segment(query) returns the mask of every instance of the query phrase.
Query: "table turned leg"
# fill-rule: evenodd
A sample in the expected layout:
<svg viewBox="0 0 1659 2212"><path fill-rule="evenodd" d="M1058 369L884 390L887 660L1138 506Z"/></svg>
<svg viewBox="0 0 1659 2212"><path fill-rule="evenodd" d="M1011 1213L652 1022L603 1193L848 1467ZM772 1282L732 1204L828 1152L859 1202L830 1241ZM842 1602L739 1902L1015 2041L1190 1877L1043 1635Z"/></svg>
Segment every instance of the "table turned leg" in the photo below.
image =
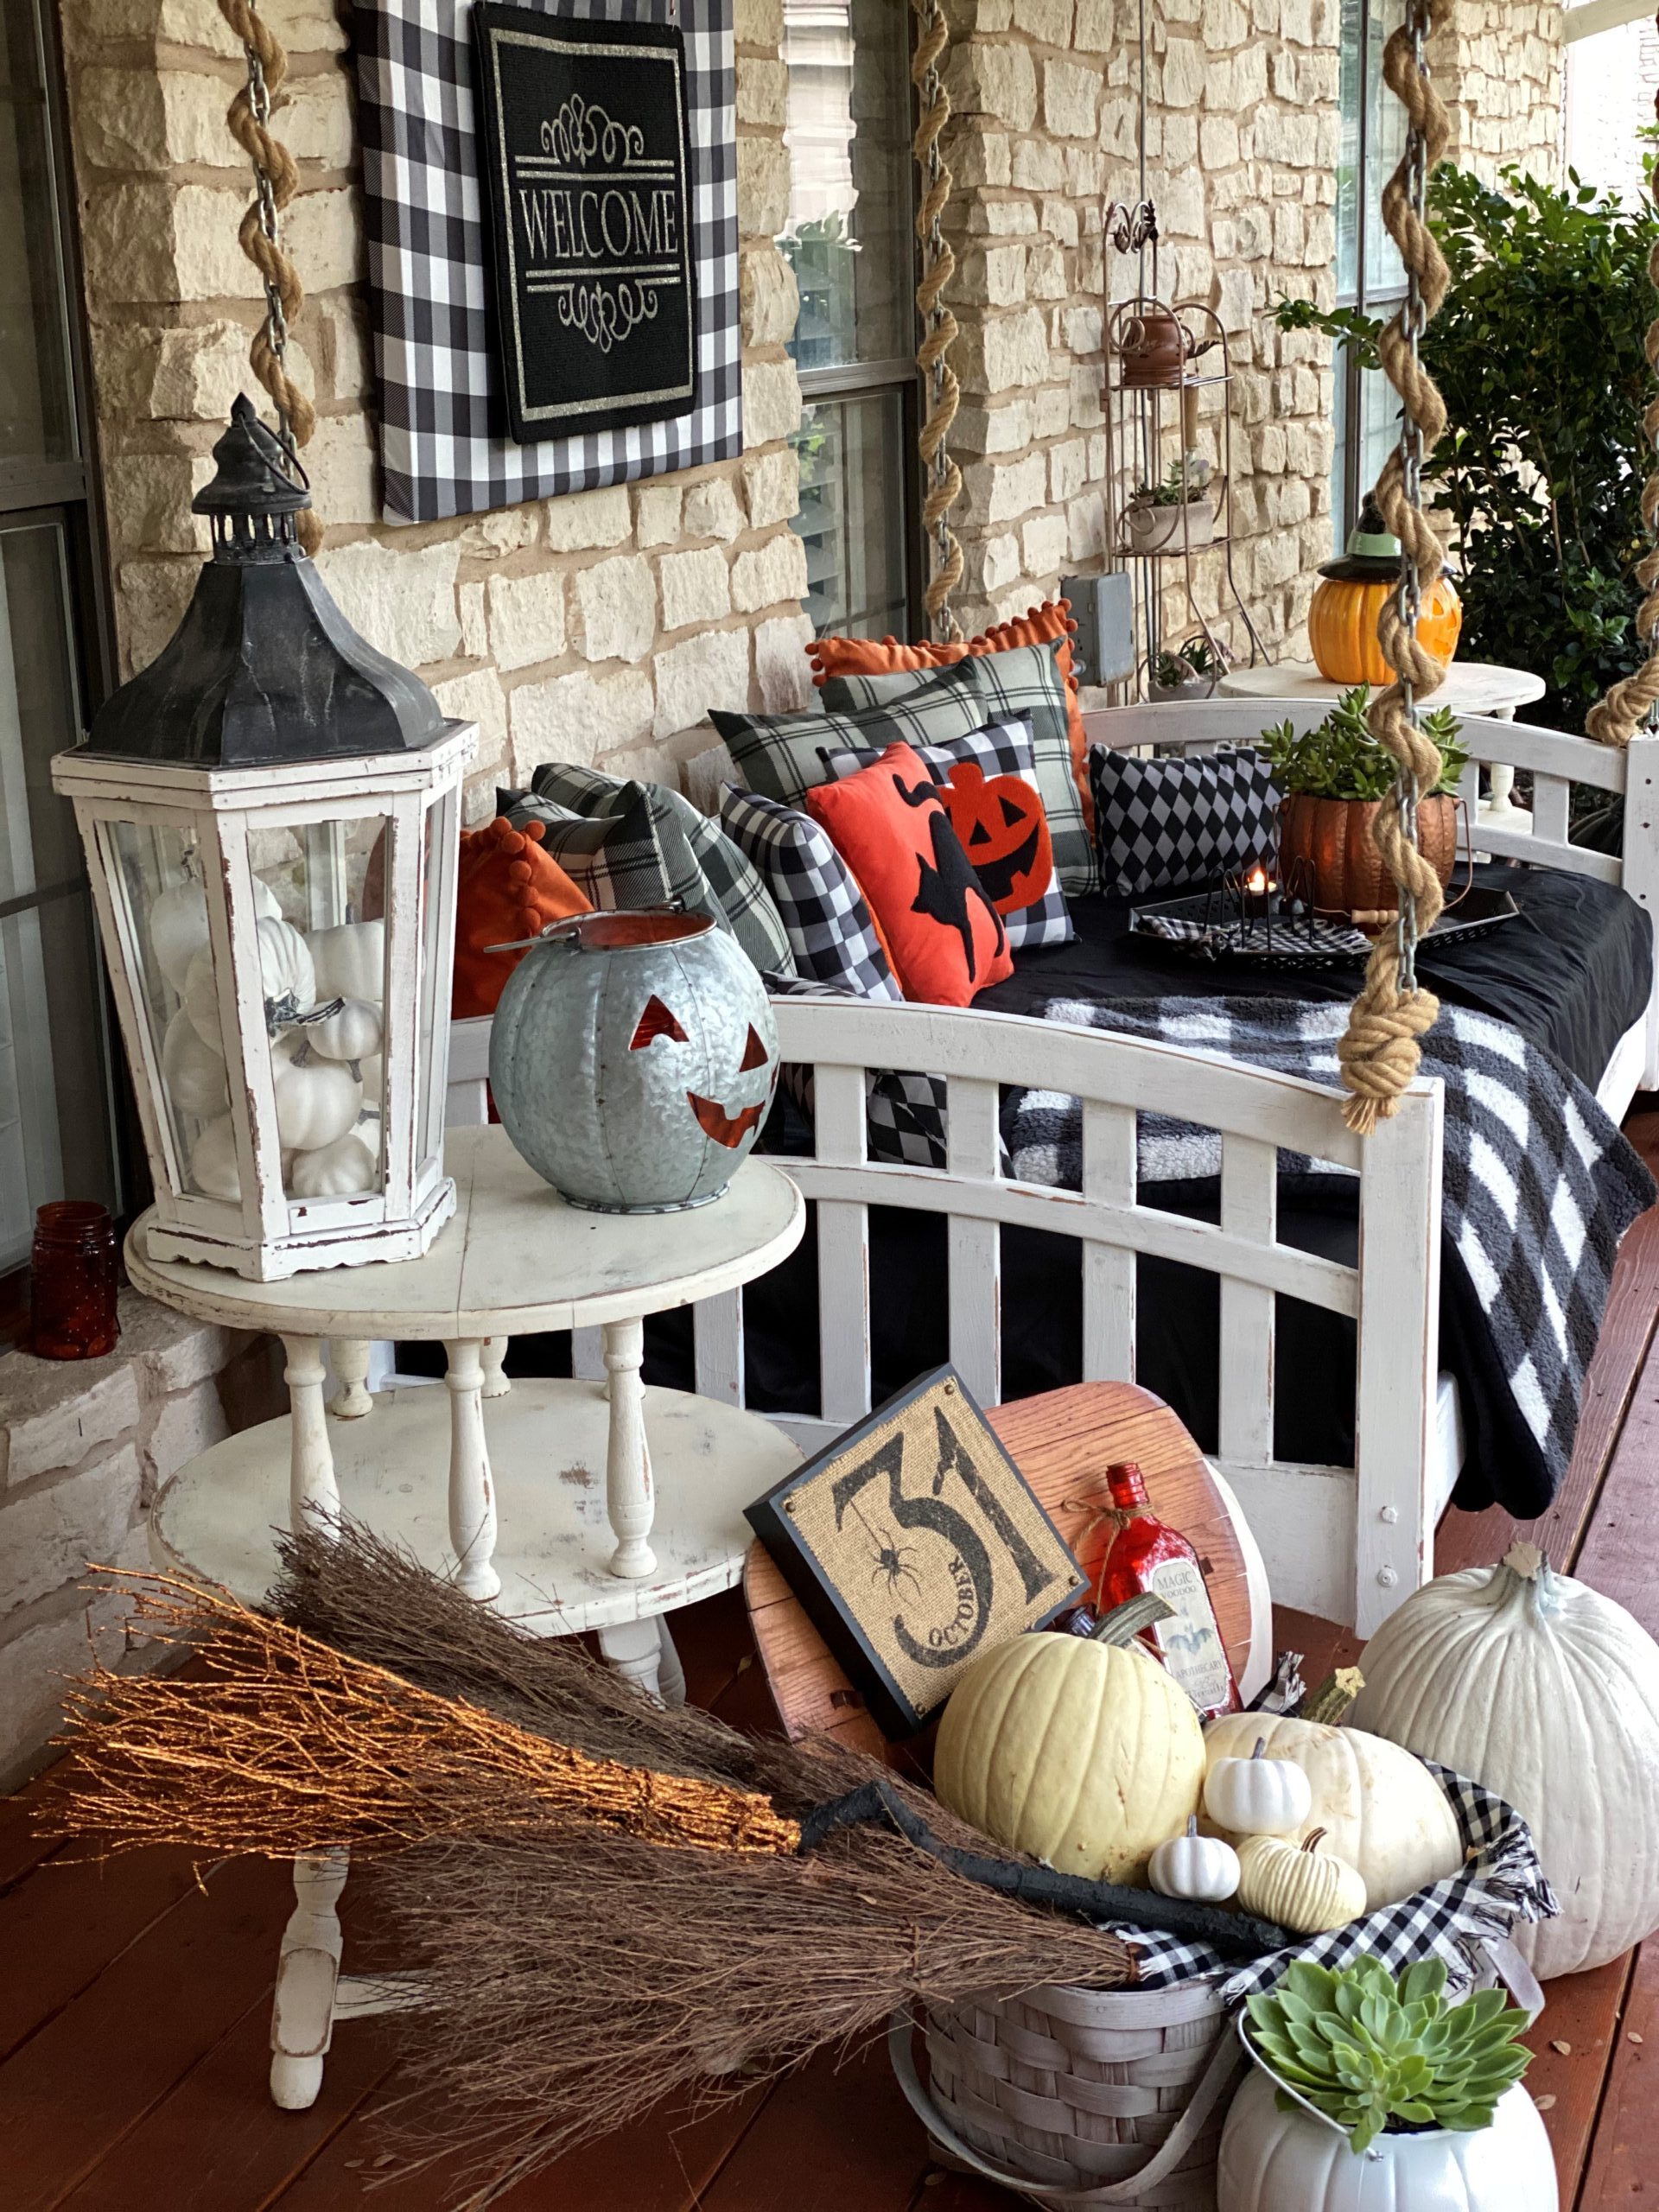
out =
<svg viewBox="0 0 1659 2212"><path fill-rule="evenodd" d="M656 1618L618 1623L598 1630L598 1640L601 1655L610 1667L655 1702L665 1703L662 1677L662 1644Z"/></svg>
<svg viewBox="0 0 1659 2212"><path fill-rule="evenodd" d="M654 1517L653 1483L644 1420L643 1322L636 1318L604 1325L604 1361L608 1377L607 1514L618 1545L610 1562L610 1573L626 1579L645 1579L656 1571L657 1560L647 1541Z"/></svg>
<svg viewBox="0 0 1659 2212"><path fill-rule="evenodd" d="M283 1376L289 1389L290 1414L290 1527L297 1533L321 1516L338 1521L340 1504L328 1432L324 1393L327 1379L319 1338L283 1336L287 1362Z"/></svg>
<svg viewBox="0 0 1659 2212"><path fill-rule="evenodd" d="M500 1590L500 1580L492 1563L497 1540L496 1502L481 1411L484 1375L480 1354L482 1339L447 1342L448 1368L446 1377L451 1404L451 1453L448 1489L448 1519L451 1544L459 1564L458 1587L474 1599L489 1599Z"/></svg>
<svg viewBox="0 0 1659 2212"><path fill-rule="evenodd" d="M660 1697L666 1707L682 1707L686 1702L686 1684L683 1666L672 1637L667 1615L658 1615L656 1621L660 1651L659 1668Z"/></svg>
<svg viewBox="0 0 1659 2212"><path fill-rule="evenodd" d="M297 1901L282 1936L270 2029L270 2089L274 2102L283 2110L304 2110L314 2105L321 2087L325 2056L330 2046L343 1939L336 1907L348 1873L349 1853L342 1848L296 1859L293 1876Z"/></svg>
<svg viewBox="0 0 1659 2212"><path fill-rule="evenodd" d="M353 1420L365 1416L372 1411L372 1397L366 1387L371 1352L371 1340L334 1338L331 1342L332 1361L339 1388L327 1409L338 1420Z"/></svg>
<svg viewBox="0 0 1659 2212"><path fill-rule="evenodd" d="M508 1395L512 1388L511 1380L505 1376L504 1362L510 1340L506 1336L493 1336L484 1340L480 1347L480 1359L484 1377L482 1394L485 1398L495 1398Z"/></svg>

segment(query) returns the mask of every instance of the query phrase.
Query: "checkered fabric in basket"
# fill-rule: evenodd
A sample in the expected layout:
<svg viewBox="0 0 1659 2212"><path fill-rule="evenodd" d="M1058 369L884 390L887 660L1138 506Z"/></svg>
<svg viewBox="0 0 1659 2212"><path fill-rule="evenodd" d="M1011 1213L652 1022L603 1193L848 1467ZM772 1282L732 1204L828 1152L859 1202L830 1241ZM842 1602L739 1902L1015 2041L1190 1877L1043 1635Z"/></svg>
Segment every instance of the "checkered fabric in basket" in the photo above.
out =
<svg viewBox="0 0 1659 2212"><path fill-rule="evenodd" d="M1482 1967L1484 1945L1510 1936L1516 1923L1552 1918L1560 1909L1541 1866L1530 1829L1521 1815L1492 1792L1446 1768L1424 1761L1452 1808L1467 1857L1458 1872L1389 1907L1230 1971L1218 1955L1205 1947L1123 1927L1113 1928L1137 1955L1136 1987L1167 1987L1203 1976L1225 1976L1220 1993L1229 2005L1271 1987L1294 1961L1304 1960L1338 1970L1362 1955L1375 1955L1395 1975L1417 1961L1435 1955L1445 1961L1452 1991L1470 1988Z"/></svg>
<svg viewBox="0 0 1659 2212"><path fill-rule="evenodd" d="M763 795L727 785L722 797L722 826L760 872L784 922L798 975L806 981L844 984L862 997L900 1002L904 995L887 959L862 894L825 831L810 817Z"/></svg>
<svg viewBox="0 0 1659 2212"><path fill-rule="evenodd" d="M1279 795L1269 761L1249 749L1201 756L1144 760L1096 744L1089 754L1103 889L1109 895L1133 897L1204 887L1277 851Z"/></svg>
<svg viewBox="0 0 1659 2212"><path fill-rule="evenodd" d="M375 358L387 518L423 522L696 467L741 452L733 0L525 0L551 14L599 21L678 22L685 41L697 296L697 399L690 412L661 423L518 445L499 434L504 412L491 340L487 226L479 188L468 13L461 0L357 0L353 11Z"/></svg>
<svg viewBox="0 0 1659 2212"><path fill-rule="evenodd" d="M912 749L939 783L948 782L954 769L964 764L978 768L984 779L1012 777L1039 791L1028 720L995 723L949 744L915 746ZM1076 934L1056 871L1045 891L1028 906L1002 915L1008 944L1013 950L1075 942ZM838 779L854 773L880 760L880 752L867 747L842 748L825 747L821 755L832 778Z"/></svg>

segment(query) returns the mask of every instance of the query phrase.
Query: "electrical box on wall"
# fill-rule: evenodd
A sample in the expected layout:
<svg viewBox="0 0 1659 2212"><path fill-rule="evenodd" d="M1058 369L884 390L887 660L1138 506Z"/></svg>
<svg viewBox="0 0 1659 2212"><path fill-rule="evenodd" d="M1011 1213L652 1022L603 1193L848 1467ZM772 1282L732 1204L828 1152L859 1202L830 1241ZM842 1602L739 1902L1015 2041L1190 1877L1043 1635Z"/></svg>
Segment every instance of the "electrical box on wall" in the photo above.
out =
<svg viewBox="0 0 1659 2212"><path fill-rule="evenodd" d="M1077 628L1073 641L1073 658L1079 681L1090 684L1103 684L1131 679L1136 670L1131 578L1126 574L1107 574L1061 579L1061 595L1069 601Z"/></svg>

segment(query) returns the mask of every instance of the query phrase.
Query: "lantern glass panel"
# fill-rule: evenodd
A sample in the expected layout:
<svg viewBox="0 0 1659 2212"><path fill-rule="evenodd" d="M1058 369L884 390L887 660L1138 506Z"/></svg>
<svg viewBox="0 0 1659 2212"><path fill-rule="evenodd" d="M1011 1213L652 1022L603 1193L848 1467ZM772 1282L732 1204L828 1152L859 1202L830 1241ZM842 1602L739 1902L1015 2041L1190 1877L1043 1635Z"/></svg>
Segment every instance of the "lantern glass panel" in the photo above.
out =
<svg viewBox="0 0 1659 2212"><path fill-rule="evenodd" d="M448 994L452 985L448 965L441 960L447 906L453 906L454 885L448 880L455 845L454 817L459 804L459 792L452 790L427 809L422 817L422 971L419 1027L416 1067L416 1168L442 1152L445 1101L441 1090L431 1084L434 1027L442 1012L439 992Z"/></svg>

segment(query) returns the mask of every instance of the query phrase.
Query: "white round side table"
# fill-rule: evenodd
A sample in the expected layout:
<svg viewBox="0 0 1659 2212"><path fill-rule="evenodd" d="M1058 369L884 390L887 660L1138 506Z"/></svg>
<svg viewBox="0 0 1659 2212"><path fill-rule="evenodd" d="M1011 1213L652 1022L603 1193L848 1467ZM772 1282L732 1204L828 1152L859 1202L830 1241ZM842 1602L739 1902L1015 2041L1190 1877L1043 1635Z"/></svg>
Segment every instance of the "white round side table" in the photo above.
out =
<svg viewBox="0 0 1659 2212"><path fill-rule="evenodd" d="M1495 664L1453 659L1433 702L1449 705L1457 714L1511 720L1516 709L1541 698L1547 688L1544 679L1533 673ZM1313 662L1282 662L1231 670L1220 678L1217 690L1222 696L1240 698L1335 702L1349 688L1323 677ZM1479 801L1480 820L1523 834L1530 833L1533 820L1529 810L1514 806L1511 798L1516 771L1511 765L1496 762L1489 765L1490 795Z"/></svg>
<svg viewBox="0 0 1659 2212"><path fill-rule="evenodd" d="M796 1446L764 1418L709 1399L642 1385L643 1318L738 1288L787 1257L803 1236L805 1205L795 1184L776 1165L749 1159L718 1201L679 1214L621 1216L572 1209L522 1160L498 1126L450 1132L445 1160L457 1189L456 1213L425 1256L254 1282L193 1262L149 1261L142 1217L127 1239L128 1273L139 1291L201 1320L283 1337L290 1414L214 1445L162 1485L150 1511L150 1546L157 1566L258 1605L275 1577L274 1528L313 1515L350 1515L536 1634L596 1630L606 1659L649 1694L683 1697L683 1681L663 1615L739 1581L751 1535L742 1510L798 1464ZM296 1865L298 1904L283 1939L273 2023L272 2094L296 2109L315 2101L334 2019L397 2002L397 1991L340 1978L337 1901L346 1874L343 1853ZM599 1325L607 1381L507 1381L501 1364L512 1336ZM448 1354L447 1389L413 1385L371 1395L363 1386L372 1340L442 1341ZM326 1406L325 1338L344 1387Z"/></svg>

